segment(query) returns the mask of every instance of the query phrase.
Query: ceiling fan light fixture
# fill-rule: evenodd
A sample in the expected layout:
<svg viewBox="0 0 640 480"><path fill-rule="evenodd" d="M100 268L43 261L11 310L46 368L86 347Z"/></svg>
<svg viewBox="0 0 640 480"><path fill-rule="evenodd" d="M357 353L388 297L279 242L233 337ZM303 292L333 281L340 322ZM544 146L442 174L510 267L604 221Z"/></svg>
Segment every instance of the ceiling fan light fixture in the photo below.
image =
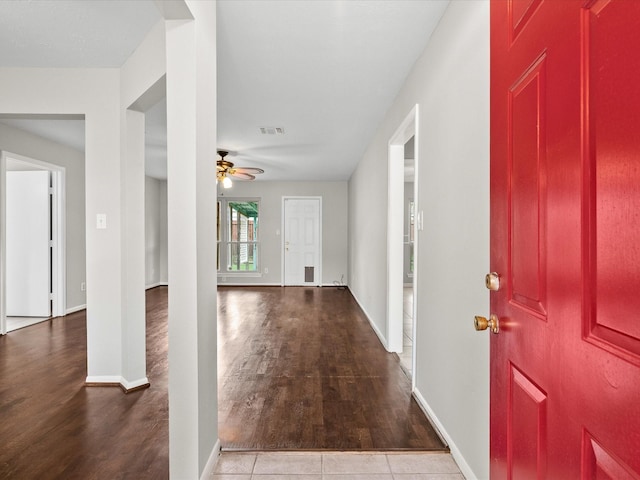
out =
<svg viewBox="0 0 640 480"><path fill-rule="evenodd" d="M263 169L252 167L235 167L233 163L225 159L229 152L224 150L218 150L217 152L220 157L216 163L216 176L218 183L222 183L223 188L230 188L232 185L231 177L235 179L244 180L255 180L255 175L264 173Z"/></svg>

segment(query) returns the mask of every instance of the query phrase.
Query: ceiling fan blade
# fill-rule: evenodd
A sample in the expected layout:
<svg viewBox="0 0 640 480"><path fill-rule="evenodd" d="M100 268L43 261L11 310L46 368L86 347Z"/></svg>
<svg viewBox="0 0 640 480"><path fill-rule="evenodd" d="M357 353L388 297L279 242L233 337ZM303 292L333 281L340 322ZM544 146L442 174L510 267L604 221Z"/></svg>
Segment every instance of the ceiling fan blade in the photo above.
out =
<svg viewBox="0 0 640 480"><path fill-rule="evenodd" d="M260 174L264 173L264 170L259 168L249 167L237 167L233 169L235 172L251 174L252 175Z"/></svg>
<svg viewBox="0 0 640 480"><path fill-rule="evenodd" d="M238 171L235 169L233 170L228 172L227 175L228 176L235 179L242 180L254 180L255 176L248 173Z"/></svg>

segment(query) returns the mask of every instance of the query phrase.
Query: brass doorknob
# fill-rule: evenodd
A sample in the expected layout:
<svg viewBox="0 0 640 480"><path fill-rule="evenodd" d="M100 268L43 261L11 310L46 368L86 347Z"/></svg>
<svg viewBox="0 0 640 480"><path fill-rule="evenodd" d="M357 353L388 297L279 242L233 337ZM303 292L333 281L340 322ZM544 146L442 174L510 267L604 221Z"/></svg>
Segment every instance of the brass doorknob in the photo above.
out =
<svg viewBox="0 0 640 480"><path fill-rule="evenodd" d="M499 333L499 320L496 314L491 314L489 319L481 316L475 316L474 322L474 326L477 331L480 331L490 329L491 333L495 334Z"/></svg>
<svg viewBox="0 0 640 480"><path fill-rule="evenodd" d="M499 274L495 272L490 272L492 273L488 273L485 277L485 284L486 288L492 291L498 291L500 288L500 278Z"/></svg>

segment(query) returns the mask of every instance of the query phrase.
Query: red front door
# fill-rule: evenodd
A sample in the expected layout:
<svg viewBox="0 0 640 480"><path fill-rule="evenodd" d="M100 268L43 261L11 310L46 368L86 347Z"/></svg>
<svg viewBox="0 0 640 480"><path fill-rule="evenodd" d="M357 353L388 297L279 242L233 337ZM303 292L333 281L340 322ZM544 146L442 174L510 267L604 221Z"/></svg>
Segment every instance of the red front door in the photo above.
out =
<svg viewBox="0 0 640 480"><path fill-rule="evenodd" d="M500 332L491 336L491 479L640 479L640 0L494 0L491 4L491 269L500 275L500 289L491 292L491 309L500 321Z"/></svg>

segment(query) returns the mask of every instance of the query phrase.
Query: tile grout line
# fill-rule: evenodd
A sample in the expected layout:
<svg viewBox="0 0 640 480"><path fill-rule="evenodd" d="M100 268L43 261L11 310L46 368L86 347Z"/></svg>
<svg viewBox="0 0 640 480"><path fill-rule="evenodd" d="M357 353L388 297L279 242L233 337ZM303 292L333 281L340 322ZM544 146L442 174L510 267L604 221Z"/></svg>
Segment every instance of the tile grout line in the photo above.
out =
<svg viewBox="0 0 640 480"><path fill-rule="evenodd" d="M251 477L252 479L254 474L256 463L257 465L257 461L259 453L255 454L251 470Z"/></svg>
<svg viewBox="0 0 640 480"><path fill-rule="evenodd" d="M391 465L389 461L389 457L388 454L385 454L385 459L389 468L389 471L392 479L395 479L395 477L392 470Z"/></svg>

